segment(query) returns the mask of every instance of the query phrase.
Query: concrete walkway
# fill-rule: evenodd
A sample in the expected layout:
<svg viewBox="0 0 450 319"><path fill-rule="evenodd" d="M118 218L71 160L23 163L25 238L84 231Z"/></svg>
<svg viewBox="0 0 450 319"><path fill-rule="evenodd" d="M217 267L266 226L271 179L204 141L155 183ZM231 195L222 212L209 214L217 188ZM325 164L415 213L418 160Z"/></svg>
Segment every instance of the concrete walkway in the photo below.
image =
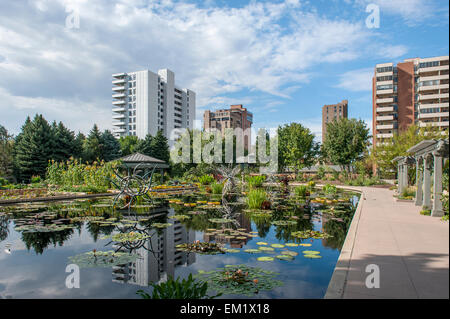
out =
<svg viewBox="0 0 450 319"><path fill-rule="evenodd" d="M366 187L354 188L363 191L361 207L356 212L325 298L445 298L449 299L449 223L435 217L419 215L420 208L409 202L397 202L393 197L393 191L387 189ZM376 264L380 270L380 288L367 288L365 282L370 273L365 271L368 264Z"/></svg>

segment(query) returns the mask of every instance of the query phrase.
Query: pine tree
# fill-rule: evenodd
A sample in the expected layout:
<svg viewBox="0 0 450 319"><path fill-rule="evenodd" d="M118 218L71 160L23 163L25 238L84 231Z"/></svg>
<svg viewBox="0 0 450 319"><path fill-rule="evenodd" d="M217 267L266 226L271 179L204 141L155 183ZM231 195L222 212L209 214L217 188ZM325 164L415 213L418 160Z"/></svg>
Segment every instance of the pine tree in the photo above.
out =
<svg viewBox="0 0 450 319"><path fill-rule="evenodd" d="M17 138L14 149L15 163L19 175L19 179L25 181L29 181L33 175L44 176L48 165L48 161L52 158L54 145L52 128L44 118L42 115L37 115L37 113L32 122L28 117L22 129L22 131Z"/></svg>
<svg viewBox="0 0 450 319"><path fill-rule="evenodd" d="M12 137L4 127L0 124L0 177L7 178L11 178L13 170L13 158L12 154L13 146L13 141Z"/></svg>
<svg viewBox="0 0 450 319"><path fill-rule="evenodd" d="M96 124L95 123L83 145L84 159L89 162L93 162L94 161L103 159L103 151L102 136Z"/></svg>
<svg viewBox="0 0 450 319"><path fill-rule="evenodd" d="M57 126L56 122L53 122L52 129L54 137L53 142L54 140L54 146L53 148L54 152L51 158L58 162L67 160L74 155L74 145L75 137L74 133L65 127L61 121Z"/></svg>
<svg viewBox="0 0 450 319"><path fill-rule="evenodd" d="M152 154L148 154L153 157L164 161L168 163L170 158L170 154L168 142L167 138L163 135L163 133L160 129L153 139L151 144Z"/></svg>
<svg viewBox="0 0 450 319"><path fill-rule="evenodd" d="M74 140L73 145L73 157L76 159L80 159L83 161L85 161L85 157L83 147L84 142L86 139L86 137L80 132L79 132Z"/></svg>
<svg viewBox="0 0 450 319"><path fill-rule="evenodd" d="M118 141L109 130L105 130L102 135L103 153L103 159L106 161L111 161L117 159L121 156L121 150L120 145Z"/></svg>
<svg viewBox="0 0 450 319"><path fill-rule="evenodd" d="M147 134L144 140L140 140L138 144L137 144L135 148L135 152L138 152L145 155L152 156L153 152L154 152L153 145L153 137L149 134Z"/></svg>

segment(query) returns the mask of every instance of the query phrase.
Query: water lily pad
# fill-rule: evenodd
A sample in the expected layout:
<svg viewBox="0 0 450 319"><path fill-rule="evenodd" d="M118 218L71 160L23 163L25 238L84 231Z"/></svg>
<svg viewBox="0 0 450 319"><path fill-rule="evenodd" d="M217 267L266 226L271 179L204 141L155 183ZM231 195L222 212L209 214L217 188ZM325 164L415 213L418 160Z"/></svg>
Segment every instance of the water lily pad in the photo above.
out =
<svg viewBox="0 0 450 319"><path fill-rule="evenodd" d="M274 261L274 258L272 257L266 256L262 256L264 257L258 257L257 260L260 261Z"/></svg>
<svg viewBox="0 0 450 319"><path fill-rule="evenodd" d="M255 244L260 245L268 245L268 243L266 242L258 242Z"/></svg>
<svg viewBox="0 0 450 319"><path fill-rule="evenodd" d="M309 247L313 245L309 243L302 243L298 245L305 247Z"/></svg>
<svg viewBox="0 0 450 319"><path fill-rule="evenodd" d="M288 255L294 257L298 255L298 253L294 251L293 251L285 250L287 251L282 251L281 254L284 255Z"/></svg>
<svg viewBox="0 0 450 319"><path fill-rule="evenodd" d="M285 243L285 246L290 247L297 247L300 245L296 243Z"/></svg>
<svg viewBox="0 0 450 319"><path fill-rule="evenodd" d="M238 249L233 249L225 248L224 251L230 253L238 253L241 251Z"/></svg>
<svg viewBox="0 0 450 319"><path fill-rule="evenodd" d="M317 254L304 254L303 256L306 258L317 259L317 258L321 258L323 257Z"/></svg>
<svg viewBox="0 0 450 319"><path fill-rule="evenodd" d="M289 261L294 260L294 257L293 256L282 254L284 255L277 255L276 258L281 260L285 260Z"/></svg>
<svg viewBox="0 0 450 319"><path fill-rule="evenodd" d="M261 246L260 248L259 246L259 250L264 251L274 251L274 248L270 247Z"/></svg>
<svg viewBox="0 0 450 319"><path fill-rule="evenodd" d="M305 250L304 252L303 250L303 254L307 255L311 255L320 254L320 251Z"/></svg>
<svg viewBox="0 0 450 319"><path fill-rule="evenodd" d="M248 238L245 236L236 236L236 239L244 240Z"/></svg>
<svg viewBox="0 0 450 319"><path fill-rule="evenodd" d="M286 246L282 244L272 244L271 247L276 248L283 248Z"/></svg>
<svg viewBox="0 0 450 319"><path fill-rule="evenodd" d="M262 251L258 249L245 249L244 252L251 253L261 253Z"/></svg>

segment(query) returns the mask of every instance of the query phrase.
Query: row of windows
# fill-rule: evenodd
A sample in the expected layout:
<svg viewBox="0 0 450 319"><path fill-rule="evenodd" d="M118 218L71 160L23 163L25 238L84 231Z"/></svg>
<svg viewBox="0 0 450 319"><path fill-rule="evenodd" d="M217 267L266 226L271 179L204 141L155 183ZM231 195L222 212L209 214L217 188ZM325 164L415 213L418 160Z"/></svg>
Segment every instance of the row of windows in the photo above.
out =
<svg viewBox="0 0 450 319"><path fill-rule="evenodd" d="M389 76L380 76L382 77L378 77L376 78L378 82L385 81L389 81L393 80L395 82L399 81L398 80L398 78L397 77Z"/></svg>
<svg viewBox="0 0 450 319"><path fill-rule="evenodd" d="M393 67L391 66L387 66L389 67L381 67L376 69L377 71L377 73L381 73L393 71Z"/></svg>
<svg viewBox="0 0 450 319"><path fill-rule="evenodd" d="M438 85L440 84L440 80L428 80L430 81L425 81L419 82L419 87L426 86Z"/></svg>
<svg viewBox="0 0 450 319"><path fill-rule="evenodd" d="M388 84L386 85L379 85L375 88L378 90L383 90L394 89L392 90L397 91L397 85Z"/></svg>
<svg viewBox="0 0 450 319"><path fill-rule="evenodd" d="M432 67L439 66L439 61L434 61L430 62L424 62L419 64L419 67L422 68Z"/></svg>

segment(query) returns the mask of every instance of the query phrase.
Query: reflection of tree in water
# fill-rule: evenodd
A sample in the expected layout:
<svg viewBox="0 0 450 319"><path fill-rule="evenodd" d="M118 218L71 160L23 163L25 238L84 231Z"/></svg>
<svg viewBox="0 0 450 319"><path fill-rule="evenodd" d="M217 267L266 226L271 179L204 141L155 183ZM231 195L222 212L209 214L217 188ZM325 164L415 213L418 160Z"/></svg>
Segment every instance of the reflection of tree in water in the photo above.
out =
<svg viewBox="0 0 450 319"><path fill-rule="evenodd" d="M74 229L65 229L65 230L54 232L26 232L22 233L22 240L25 244L28 250L32 247L37 254L42 254L45 249L52 243L55 248L56 245L63 246L64 242L69 239L74 232Z"/></svg>
<svg viewBox="0 0 450 319"><path fill-rule="evenodd" d="M333 249L337 249L341 250L342 247L345 240L349 225L349 223L341 222L331 219L326 222L323 226L323 231L328 234L333 236L322 240L323 246L328 247Z"/></svg>
<svg viewBox="0 0 450 319"><path fill-rule="evenodd" d="M8 236L9 232L8 226L9 224L9 220L7 216L5 215L1 215L0 218L0 241L1 241L5 240Z"/></svg>
<svg viewBox="0 0 450 319"><path fill-rule="evenodd" d="M97 242L99 235L109 235L114 231L115 227L114 225L102 225L98 223L91 222L87 222L86 227L87 230L90 234L95 242Z"/></svg>
<svg viewBox="0 0 450 319"><path fill-rule="evenodd" d="M300 219L296 220L297 225L280 226L276 226L275 232L275 236L278 240L283 241L291 241L298 242L302 241L299 238L292 236L292 232L307 230L312 230L313 228L313 222L309 219Z"/></svg>

